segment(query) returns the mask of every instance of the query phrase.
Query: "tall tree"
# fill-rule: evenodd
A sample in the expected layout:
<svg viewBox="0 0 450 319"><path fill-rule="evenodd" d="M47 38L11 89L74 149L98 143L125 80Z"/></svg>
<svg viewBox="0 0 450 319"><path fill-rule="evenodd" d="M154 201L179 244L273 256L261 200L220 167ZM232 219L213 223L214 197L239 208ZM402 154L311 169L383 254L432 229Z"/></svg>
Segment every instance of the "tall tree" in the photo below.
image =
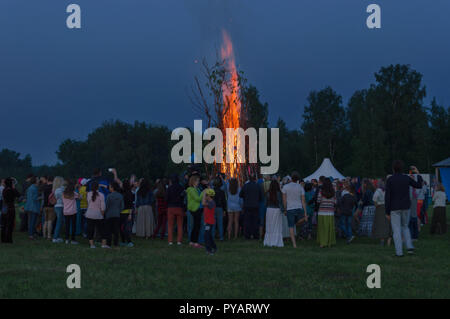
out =
<svg viewBox="0 0 450 319"><path fill-rule="evenodd" d="M435 98L433 98L430 109L429 119L430 125L430 155L432 164L447 158L450 156L450 108L447 109L437 103Z"/></svg>
<svg viewBox="0 0 450 319"><path fill-rule="evenodd" d="M253 127L257 129L259 128L268 127L268 104L260 102L260 96L258 91L256 87L252 85L243 88L243 93L244 105L247 105L247 119L248 127Z"/></svg>
<svg viewBox="0 0 450 319"><path fill-rule="evenodd" d="M61 144L57 153L64 174L69 177L90 176L94 168L106 169L112 167L117 168L122 176L129 176L134 173L139 176L145 176L149 178L156 178L164 176L168 173L168 164L170 161L170 149L171 143L170 136L170 132L167 127L159 126L155 126L141 122L135 122L133 125L119 121L104 122L102 126L93 131L88 137L86 141L80 141L66 140Z"/></svg>
<svg viewBox="0 0 450 319"><path fill-rule="evenodd" d="M13 177L20 181L23 180L26 176L32 172L32 161L31 156L27 154L22 159L20 153L14 151L9 149L2 149L0 153L0 178Z"/></svg>
<svg viewBox="0 0 450 319"><path fill-rule="evenodd" d="M384 143L385 134L383 130L381 129L382 125L379 113L373 97L374 93L373 89L356 91L348 103L347 116L349 123L349 132L351 148L351 164L347 169L349 174L355 176L376 177L384 175L384 168L387 156L387 152Z"/></svg>
<svg viewBox="0 0 450 319"><path fill-rule="evenodd" d="M304 109L303 117L304 121L301 127L304 133L308 147L308 151L311 152L314 163L317 168L323 158L328 157L333 161L342 159L343 153L340 153L342 145L342 138L345 134L346 126L345 111L342 104L342 97L335 92L331 87L327 87L320 91L314 91L309 94L308 99L308 104Z"/></svg>
<svg viewBox="0 0 450 319"><path fill-rule="evenodd" d="M303 177L308 175L313 167L309 157L309 153L305 151L305 142L303 134L300 130L291 130L287 128L285 121L279 118L276 125L279 130L279 146L280 162L279 173L284 175L287 174L291 174L294 170L299 172Z"/></svg>
<svg viewBox="0 0 450 319"><path fill-rule="evenodd" d="M379 72L375 74L376 84L372 86L373 93L371 96L371 103L376 106L376 112L380 114L381 125L379 129L386 134L384 139L384 143L388 153L388 158L385 164L385 171L390 173L392 160L399 158L403 159L407 163L416 164L420 169L425 169L427 165L426 155L427 151L427 115L425 107L423 105L423 99L426 95L426 90L422 83L422 75L413 69L408 65L389 65L391 66L381 68Z"/></svg>

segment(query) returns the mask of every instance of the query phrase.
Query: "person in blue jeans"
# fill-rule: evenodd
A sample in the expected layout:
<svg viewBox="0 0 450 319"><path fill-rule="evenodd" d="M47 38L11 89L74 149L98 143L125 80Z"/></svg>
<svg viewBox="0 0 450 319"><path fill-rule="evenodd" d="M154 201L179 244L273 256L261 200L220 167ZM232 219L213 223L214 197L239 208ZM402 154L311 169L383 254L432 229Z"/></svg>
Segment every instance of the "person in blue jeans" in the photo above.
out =
<svg viewBox="0 0 450 319"><path fill-rule="evenodd" d="M226 210L226 206L227 202L225 193L223 190L223 183L221 178L217 177L214 181L214 189L215 193L214 197L215 207L215 223L212 229L212 235L215 239L216 226L219 233L219 237L220 241L224 241L223 215Z"/></svg>
<svg viewBox="0 0 450 319"><path fill-rule="evenodd" d="M53 191L56 202L54 208L56 216L56 224L54 230L53 239L53 243L61 243L64 241L63 240L60 236L60 231L63 224L64 215L63 214L63 201L62 197L64 189L64 179L61 177L55 177L53 184Z"/></svg>
<svg viewBox="0 0 450 319"><path fill-rule="evenodd" d="M345 237L347 239L347 243L350 243L354 238L352 231L352 218L357 206L356 193L353 185L350 182L346 181L344 183L344 190L342 191L340 204L341 214L340 220L342 229Z"/></svg>
<svg viewBox="0 0 450 319"><path fill-rule="evenodd" d="M38 187L38 179L34 176L29 179L31 184L28 188L26 192L26 201L24 209L27 215L28 221L28 234L30 239L34 239L34 234L37 220L40 212L41 206Z"/></svg>

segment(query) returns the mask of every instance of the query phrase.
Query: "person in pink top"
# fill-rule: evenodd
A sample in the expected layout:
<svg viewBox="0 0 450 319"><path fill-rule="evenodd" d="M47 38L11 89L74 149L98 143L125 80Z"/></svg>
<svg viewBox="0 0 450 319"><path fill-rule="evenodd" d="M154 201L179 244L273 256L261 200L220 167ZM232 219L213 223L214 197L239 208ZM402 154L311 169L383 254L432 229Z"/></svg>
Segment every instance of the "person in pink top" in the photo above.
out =
<svg viewBox="0 0 450 319"><path fill-rule="evenodd" d="M94 234L96 229L100 233L102 240L102 248L110 248L106 243L106 238L104 230L104 223L105 203L105 199L103 194L98 191L99 184L95 180L91 184L91 191L87 195L88 207L85 215L87 222L87 232L89 243L91 248L95 248L94 241Z"/></svg>
<svg viewBox="0 0 450 319"><path fill-rule="evenodd" d="M63 193L62 200L63 198L63 213L65 221L65 241L67 245L69 242L69 235L71 235L71 239L70 243L74 244L78 244L75 238L76 228L76 220L77 208L76 201L79 197L79 194L75 192L75 187L73 182L69 181Z"/></svg>

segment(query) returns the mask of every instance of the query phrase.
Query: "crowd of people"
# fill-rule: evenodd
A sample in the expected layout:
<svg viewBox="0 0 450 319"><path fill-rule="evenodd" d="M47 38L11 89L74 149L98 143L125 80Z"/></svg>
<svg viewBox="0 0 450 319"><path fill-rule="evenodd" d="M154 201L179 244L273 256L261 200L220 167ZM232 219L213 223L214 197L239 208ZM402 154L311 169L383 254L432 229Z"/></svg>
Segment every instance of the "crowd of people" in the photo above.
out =
<svg viewBox="0 0 450 319"><path fill-rule="evenodd" d="M124 180L119 179L116 169L109 169L112 178L105 177L98 168L91 178L67 179L60 177L37 177L30 174L22 186L22 193L17 190L17 181L11 177L1 180L0 193L1 223L1 243L13 243L13 229L27 233L31 241L40 237L56 243L78 244L77 238L81 236L88 239L89 248L119 246L134 247L133 237L167 239L169 245L182 245L185 233L190 247L203 248L212 256L217 252L216 239L232 241L241 236L248 240L261 240L264 246L282 247L289 241L295 249L298 241L315 239L321 248L336 245L336 238L344 238L349 245L357 237L369 237L379 240L382 245L390 245L393 237L397 256L403 256L403 243L409 253L414 253L414 241L418 239L422 226L428 223L428 205L431 194L434 207L430 230L432 234L446 232L446 196L443 184L437 184L432 194L415 167L411 167L409 174L403 174L403 163L397 160L393 164L393 174L384 179L370 179L348 178L340 180L322 176L317 180L303 181L296 171L283 178L279 176L249 176L245 182L219 174L208 177L194 170L189 173L159 179L152 183L146 178L137 179L134 175ZM16 227L16 208L19 212L20 222Z"/></svg>

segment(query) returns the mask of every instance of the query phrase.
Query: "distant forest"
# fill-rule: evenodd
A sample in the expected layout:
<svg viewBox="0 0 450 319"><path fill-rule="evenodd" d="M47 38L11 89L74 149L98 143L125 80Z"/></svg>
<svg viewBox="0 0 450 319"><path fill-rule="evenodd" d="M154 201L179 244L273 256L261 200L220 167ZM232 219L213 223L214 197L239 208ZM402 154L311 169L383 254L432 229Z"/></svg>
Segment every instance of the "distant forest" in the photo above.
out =
<svg viewBox="0 0 450 319"><path fill-rule="evenodd" d="M426 88L422 82L422 75L407 65L392 65L381 68L375 75L375 81L369 88L354 92L347 105L343 105L342 97L329 86L310 93L297 129L288 129L283 119L279 118L275 126L280 129L280 174L287 174L296 169L303 176L307 176L317 168L325 157L329 157L337 169L347 176L374 177L384 176L391 172L391 164L394 159L402 159L406 165L416 165L421 172L432 172L432 164L450 156L450 109L432 100L431 105L425 105ZM168 127L139 122L131 124L118 120L106 122L89 134L86 140L65 139L56 151L58 162L55 166L32 167L31 155L22 156L13 150L3 149L0 153L0 177L14 176L21 181L27 174L62 176L69 178L90 176L95 168L115 167L122 177L132 174L153 179L183 171L187 166L173 164L169 157L173 143L170 139L171 131ZM252 127L267 127L269 104L261 102L257 89L249 85L244 92L249 103L249 120Z"/></svg>

